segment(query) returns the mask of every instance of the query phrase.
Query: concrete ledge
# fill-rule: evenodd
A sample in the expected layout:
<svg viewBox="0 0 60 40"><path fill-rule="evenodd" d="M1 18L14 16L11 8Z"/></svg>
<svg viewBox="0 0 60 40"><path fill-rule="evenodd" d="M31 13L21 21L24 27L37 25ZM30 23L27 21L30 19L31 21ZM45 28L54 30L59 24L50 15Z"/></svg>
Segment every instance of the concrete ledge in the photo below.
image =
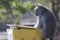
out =
<svg viewBox="0 0 60 40"><path fill-rule="evenodd" d="M0 40L7 40L7 32L0 32Z"/></svg>

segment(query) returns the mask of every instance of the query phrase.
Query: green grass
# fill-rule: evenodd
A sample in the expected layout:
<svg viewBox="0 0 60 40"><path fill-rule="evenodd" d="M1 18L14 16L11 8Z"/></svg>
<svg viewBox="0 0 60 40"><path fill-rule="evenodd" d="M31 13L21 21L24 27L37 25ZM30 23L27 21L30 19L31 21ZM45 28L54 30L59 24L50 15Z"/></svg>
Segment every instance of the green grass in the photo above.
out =
<svg viewBox="0 0 60 40"><path fill-rule="evenodd" d="M49 38L45 38L45 40L49 40Z"/></svg>

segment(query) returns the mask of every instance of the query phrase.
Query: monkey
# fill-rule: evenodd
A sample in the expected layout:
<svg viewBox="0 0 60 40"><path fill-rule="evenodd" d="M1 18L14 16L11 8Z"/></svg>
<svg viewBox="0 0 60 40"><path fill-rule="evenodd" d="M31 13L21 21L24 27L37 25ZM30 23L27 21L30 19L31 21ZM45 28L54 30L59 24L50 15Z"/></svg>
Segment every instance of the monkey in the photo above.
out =
<svg viewBox="0 0 60 40"><path fill-rule="evenodd" d="M57 26L57 19L53 12L54 11L52 11L48 8L41 4L38 4L34 9L34 14L35 14L37 18L37 22L34 26L34 28L40 29L42 33L43 40L46 40L43 38L50 38L50 40L54 40L55 31Z"/></svg>

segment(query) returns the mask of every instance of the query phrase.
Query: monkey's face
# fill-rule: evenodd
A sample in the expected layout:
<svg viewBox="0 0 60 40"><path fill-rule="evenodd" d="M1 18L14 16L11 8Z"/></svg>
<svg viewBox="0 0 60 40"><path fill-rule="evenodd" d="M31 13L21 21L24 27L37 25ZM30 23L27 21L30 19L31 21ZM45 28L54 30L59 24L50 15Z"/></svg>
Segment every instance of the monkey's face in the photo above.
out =
<svg viewBox="0 0 60 40"><path fill-rule="evenodd" d="M42 7L44 6L39 5L35 7L34 12L36 16L38 16L43 13L46 9L47 8Z"/></svg>

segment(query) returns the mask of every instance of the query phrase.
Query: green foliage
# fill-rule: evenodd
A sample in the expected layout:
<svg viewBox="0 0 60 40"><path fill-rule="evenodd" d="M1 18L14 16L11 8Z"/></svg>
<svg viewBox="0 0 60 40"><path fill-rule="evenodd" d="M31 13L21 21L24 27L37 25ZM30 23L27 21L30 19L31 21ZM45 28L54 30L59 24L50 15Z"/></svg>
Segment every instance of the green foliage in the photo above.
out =
<svg viewBox="0 0 60 40"><path fill-rule="evenodd" d="M45 5L46 4L46 0L37 0L37 4L38 3Z"/></svg>
<svg viewBox="0 0 60 40"><path fill-rule="evenodd" d="M18 8L19 10L22 14L26 13L27 9L26 11L26 8L25 8L21 6Z"/></svg>
<svg viewBox="0 0 60 40"><path fill-rule="evenodd" d="M31 8L32 12L36 6L37 5L32 5Z"/></svg>
<svg viewBox="0 0 60 40"><path fill-rule="evenodd" d="M21 13L22 14L23 12L24 14L26 10L22 7L20 7L20 3L21 5L20 0L0 0L0 22L2 20L6 20L4 21L9 22L11 19L13 15L17 15ZM14 20L14 22L18 22L19 21L15 21L16 20L20 20L20 16L16 17L16 19ZM25 11L20 11L23 10Z"/></svg>
<svg viewBox="0 0 60 40"><path fill-rule="evenodd" d="M32 5L30 1L22 3L20 0L0 0L0 20L6 20L4 21L8 22L12 19L10 18L14 19L13 24L14 23L16 23L20 21L21 19L20 13L21 15L24 14L29 10L33 10L35 6L36 5ZM13 18L13 16L15 16L17 17ZM15 15L19 15L17 16Z"/></svg>
<svg viewBox="0 0 60 40"><path fill-rule="evenodd" d="M33 11L36 5L37 4L32 4L31 1L27 1L29 2L24 2L23 5L24 8L26 8L26 10L30 10Z"/></svg>
<svg viewBox="0 0 60 40"><path fill-rule="evenodd" d="M44 0L48 3L51 2L49 3L54 2L56 4L58 0Z"/></svg>
<svg viewBox="0 0 60 40"><path fill-rule="evenodd" d="M24 2L23 5L24 8L29 9L30 9L32 5L30 1L26 2Z"/></svg>
<svg viewBox="0 0 60 40"><path fill-rule="evenodd" d="M12 19L10 18L14 19L14 23L19 22L21 19L21 15L25 14L27 11L33 11L33 10L35 7L37 3L41 3L41 4L45 5L47 1L45 0L37 0L37 2L33 4L32 5L31 1L25 2L23 3L19 0L0 0L0 20L4 20L8 22ZM13 18L13 16L15 16L18 15L17 17Z"/></svg>
<svg viewBox="0 0 60 40"><path fill-rule="evenodd" d="M49 38L45 38L45 40L51 40Z"/></svg>

